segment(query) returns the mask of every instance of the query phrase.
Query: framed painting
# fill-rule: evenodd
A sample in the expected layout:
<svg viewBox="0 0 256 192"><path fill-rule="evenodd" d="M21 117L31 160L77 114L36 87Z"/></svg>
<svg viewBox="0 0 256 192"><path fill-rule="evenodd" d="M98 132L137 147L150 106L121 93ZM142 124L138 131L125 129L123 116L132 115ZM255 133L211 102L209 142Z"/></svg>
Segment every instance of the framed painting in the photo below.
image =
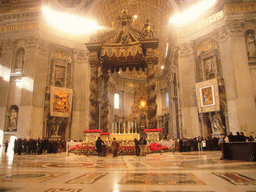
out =
<svg viewBox="0 0 256 192"><path fill-rule="evenodd" d="M219 111L220 109L219 98L218 83L218 79L216 78L214 79L202 82L196 84L196 91L197 101L199 112L200 113L204 113L208 112Z"/></svg>
<svg viewBox="0 0 256 192"><path fill-rule="evenodd" d="M53 87L52 85L51 89L50 108L50 115L52 116L65 117L69 117L71 113L72 103L73 91L72 89L57 87Z"/></svg>

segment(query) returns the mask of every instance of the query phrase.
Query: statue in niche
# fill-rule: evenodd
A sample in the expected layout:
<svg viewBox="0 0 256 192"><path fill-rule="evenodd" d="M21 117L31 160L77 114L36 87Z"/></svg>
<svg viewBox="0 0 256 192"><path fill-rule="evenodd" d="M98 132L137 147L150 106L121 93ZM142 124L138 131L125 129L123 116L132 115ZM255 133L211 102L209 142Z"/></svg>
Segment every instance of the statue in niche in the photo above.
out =
<svg viewBox="0 0 256 192"><path fill-rule="evenodd" d="M57 117L53 117L51 121L50 130L50 137L60 137L59 134L59 128L62 122L62 119L61 119Z"/></svg>
<svg viewBox="0 0 256 192"><path fill-rule="evenodd" d="M205 68L208 74L209 74L216 71L216 64L213 57L211 58L209 58L205 60Z"/></svg>
<svg viewBox="0 0 256 192"><path fill-rule="evenodd" d="M16 64L15 70L16 69L22 69L23 68L24 60L24 54L25 54L23 50L21 50L17 57Z"/></svg>
<svg viewBox="0 0 256 192"><path fill-rule="evenodd" d="M246 39L247 43L248 56L251 57L256 56L256 52L255 43L256 42L255 39L254 35L251 33L249 33Z"/></svg>
<svg viewBox="0 0 256 192"><path fill-rule="evenodd" d="M9 121L8 131L16 131L17 129L17 111L14 109L12 109L10 113L9 115L8 113Z"/></svg>
<svg viewBox="0 0 256 192"><path fill-rule="evenodd" d="M212 129L213 133L216 132L225 133L225 127L222 122L222 120L220 116L219 112L215 112L215 113L212 118Z"/></svg>

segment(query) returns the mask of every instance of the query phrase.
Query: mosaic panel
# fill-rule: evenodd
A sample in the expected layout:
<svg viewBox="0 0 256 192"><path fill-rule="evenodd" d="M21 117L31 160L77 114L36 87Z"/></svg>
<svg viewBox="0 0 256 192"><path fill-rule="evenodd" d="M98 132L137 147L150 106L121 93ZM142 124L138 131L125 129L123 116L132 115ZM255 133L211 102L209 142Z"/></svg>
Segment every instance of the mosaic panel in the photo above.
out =
<svg viewBox="0 0 256 192"><path fill-rule="evenodd" d="M127 173L119 182L118 184L136 184L143 185L141 184L152 185L205 185L205 183L196 177L194 174L190 173Z"/></svg>
<svg viewBox="0 0 256 192"><path fill-rule="evenodd" d="M243 175L239 174L235 172L213 172L213 174L225 180L234 185L256 185L256 180L250 178Z"/></svg>
<svg viewBox="0 0 256 192"><path fill-rule="evenodd" d="M68 173L53 172L55 173L39 172L25 172L23 173L14 173L10 175L8 174L0 174L0 182L26 182L39 183L44 182L48 180L50 180L57 177L67 174Z"/></svg>
<svg viewBox="0 0 256 192"><path fill-rule="evenodd" d="M5 187L7 188L3 187L0 187L0 192L15 192L20 190L22 188L15 188L7 187L9 188Z"/></svg>
<svg viewBox="0 0 256 192"><path fill-rule="evenodd" d="M45 191L46 192L80 192L84 189L71 189L57 188L52 188Z"/></svg>
<svg viewBox="0 0 256 192"><path fill-rule="evenodd" d="M103 173L95 172L93 173L87 173L83 175L71 180L65 183L72 184L92 184L94 183L109 173Z"/></svg>

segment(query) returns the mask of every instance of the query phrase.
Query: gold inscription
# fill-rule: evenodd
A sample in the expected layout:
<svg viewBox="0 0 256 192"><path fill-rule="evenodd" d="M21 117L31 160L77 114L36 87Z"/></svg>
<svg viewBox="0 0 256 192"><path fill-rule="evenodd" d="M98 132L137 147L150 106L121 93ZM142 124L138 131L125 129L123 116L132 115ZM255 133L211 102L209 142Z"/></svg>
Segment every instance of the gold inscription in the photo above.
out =
<svg viewBox="0 0 256 192"><path fill-rule="evenodd" d="M35 29L39 28L39 23L37 22L33 22L35 23L30 23L14 24L5 26L1 26L0 29L0 33L4 33L8 32L19 31L26 30Z"/></svg>
<svg viewBox="0 0 256 192"><path fill-rule="evenodd" d="M224 13L227 14L233 13L236 12L243 12L252 11L256 11L256 3L241 3L239 4L226 4L224 8Z"/></svg>
<svg viewBox="0 0 256 192"><path fill-rule="evenodd" d="M177 35L180 37L182 37L194 32L211 24L222 19L223 17L223 11L221 11L217 13L216 14L209 17L201 21L200 21L193 25L189 27L181 28L177 30Z"/></svg>

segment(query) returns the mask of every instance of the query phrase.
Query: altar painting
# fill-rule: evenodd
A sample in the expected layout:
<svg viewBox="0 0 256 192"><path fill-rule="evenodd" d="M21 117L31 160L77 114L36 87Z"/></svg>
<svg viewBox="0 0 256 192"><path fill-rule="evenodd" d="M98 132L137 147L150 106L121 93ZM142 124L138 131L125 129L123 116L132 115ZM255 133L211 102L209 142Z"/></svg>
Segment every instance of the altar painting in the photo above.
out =
<svg viewBox="0 0 256 192"><path fill-rule="evenodd" d="M51 101L50 110L51 116L68 117L70 116L71 112L72 102L73 90L71 89L56 87L51 86Z"/></svg>
<svg viewBox="0 0 256 192"><path fill-rule="evenodd" d="M220 110L219 97L218 85L218 81L216 78L214 79L198 83L196 85L197 105L198 104L199 113L203 113L215 111L219 111Z"/></svg>

